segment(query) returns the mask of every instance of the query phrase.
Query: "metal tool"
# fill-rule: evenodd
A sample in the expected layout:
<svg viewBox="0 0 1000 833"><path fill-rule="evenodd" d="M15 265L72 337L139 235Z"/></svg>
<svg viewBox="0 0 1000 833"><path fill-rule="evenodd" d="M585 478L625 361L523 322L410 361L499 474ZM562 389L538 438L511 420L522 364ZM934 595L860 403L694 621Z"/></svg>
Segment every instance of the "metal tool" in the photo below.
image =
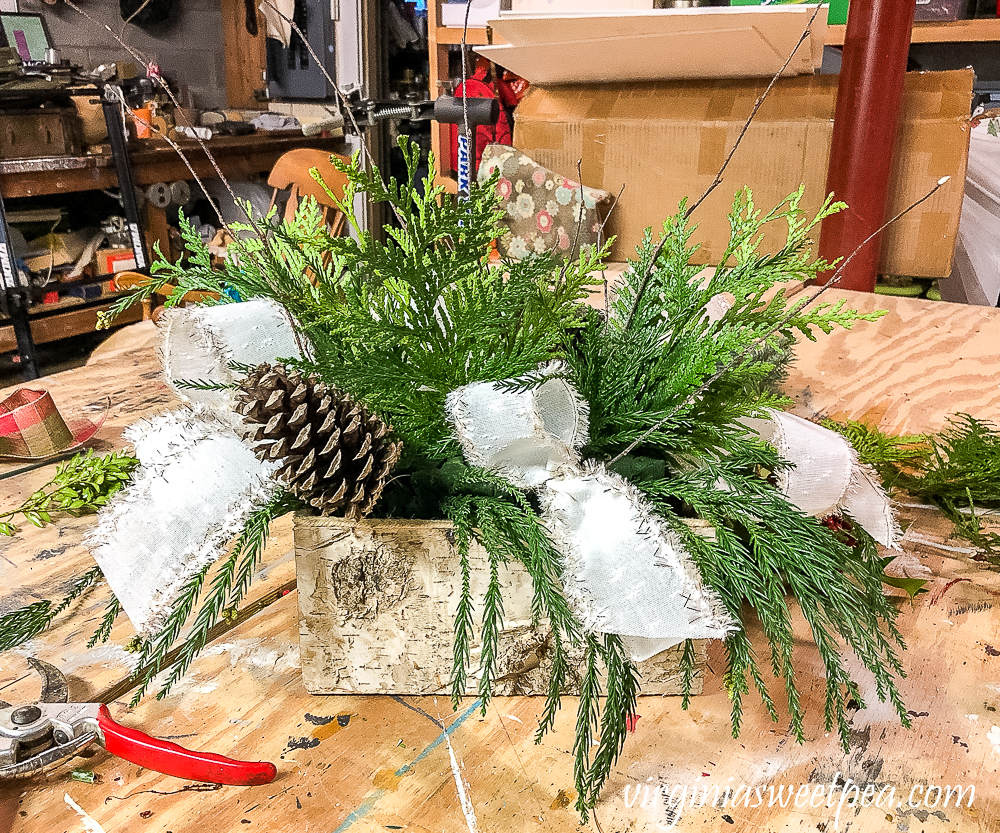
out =
<svg viewBox="0 0 1000 833"><path fill-rule="evenodd" d="M477 154L475 143L477 125L495 124L499 117L499 101L494 98L440 96L433 100L404 99L387 102L377 102L370 99L360 99L355 91L351 91L349 101L352 113L359 126L366 127L387 119L407 119L411 121L435 120L443 124L454 124L459 126L457 179L459 196L465 198L469 197L472 181L475 177L474 167Z"/></svg>
<svg viewBox="0 0 1000 833"><path fill-rule="evenodd" d="M95 741L112 754L148 769L186 779L228 785L249 786L270 783L277 773L273 763L240 761L216 754L189 750L171 742L154 738L138 730L122 726L114 721L106 705L95 703L68 703L68 689L64 675L54 666L31 657L27 662L44 678L40 701L15 706L0 700L0 779L30 775L50 765L74 756Z"/></svg>

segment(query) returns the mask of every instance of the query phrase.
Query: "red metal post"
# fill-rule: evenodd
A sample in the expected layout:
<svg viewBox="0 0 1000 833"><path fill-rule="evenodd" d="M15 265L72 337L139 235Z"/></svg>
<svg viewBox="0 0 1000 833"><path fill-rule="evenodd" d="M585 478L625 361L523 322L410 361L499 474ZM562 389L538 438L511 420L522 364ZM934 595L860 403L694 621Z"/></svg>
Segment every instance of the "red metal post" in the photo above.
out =
<svg viewBox="0 0 1000 833"><path fill-rule="evenodd" d="M835 114L827 186L827 190L849 205L846 210L825 220L821 232L820 255L828 260L849 256L885 221L889 181L899 120L903 86L915 6L914 0L852 0L849 11ZM868 243L845 268L837 284L844 288L866 291L874 290L881 246L881 235Z"/></svg>

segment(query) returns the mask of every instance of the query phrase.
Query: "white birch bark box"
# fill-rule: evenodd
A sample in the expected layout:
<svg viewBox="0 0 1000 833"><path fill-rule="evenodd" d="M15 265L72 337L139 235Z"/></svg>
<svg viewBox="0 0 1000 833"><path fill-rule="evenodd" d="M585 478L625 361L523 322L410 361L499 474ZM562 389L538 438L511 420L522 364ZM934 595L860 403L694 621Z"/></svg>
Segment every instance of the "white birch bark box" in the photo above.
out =
<svg viewBox="0 0 1000 833"><path fill-rule="evenodd" d="M451 523L443 521L383 520L350 521L340 518L299 515L294 518L294 536L299 612L300 650L305 687L312 694L390 694L423 695L450 692L449 679L452 666L454 625L460 595L461 571ZM504 613L493 692L498 696L544 694L551 661L547 623L532 628L531 614L532 586L530 575L518 563L501 567ZM679 646L638 664L644 694L681 694ZM489 574L489 560L484 550L474 542L470 550L471 590L476 606L473 617L478 627ZM468 694L476 693L480 644L477 633L472 649ZM705 661L705 642L697 642L699 670ZM700 694L702 682L700 670L692 692ZM573 682L563 693L577 694ZM571 663L581 656L570 654Z"/></svg>

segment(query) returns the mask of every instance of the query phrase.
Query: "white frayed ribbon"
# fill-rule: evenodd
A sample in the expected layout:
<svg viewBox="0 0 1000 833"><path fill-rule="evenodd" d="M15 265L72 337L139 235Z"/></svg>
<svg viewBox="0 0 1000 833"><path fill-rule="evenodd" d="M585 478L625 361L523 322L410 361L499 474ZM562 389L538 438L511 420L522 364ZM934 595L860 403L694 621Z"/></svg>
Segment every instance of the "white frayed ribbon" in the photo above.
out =
<svg viewBox="0 0 1000 833"><path fill-rule="evenodd" d="M226 423L200 408L176 410L135 424L125 432L142 464L128 485L101 510L96 527L86 542L139 636L157 632L189 579L221 555L253 510L270 498L277 487L271 476L276 464L263 464Z"/></svg>
<svg viewBox="0 0 1000 833"><path fill-rule="evenodd" d="M165 381L183 401L208 405L235 425L241 422L234 409L235 399L233 390L202 390L178 386L177 380L213 382L230 386L243 375L232 368L233 364L255 367L265 362L272 363L284 358L302 358L291 322L280 306L270 300L252 300L247 302L219 304L214 306L172 309L165 313L160 323L163 334L161 350Z"/></svg>
<svg viewBox="0 0 1000 833"><path fill-rule="evenodd" d="M469 462L500 474L520 488L536 490L543 506L543 518L551 538L563 558L565 595L588 631L619 634L635 661L645 660L689 638L723 638L736 627L720 598L703 584L698 571L674 533L665 527L637 490L622 477L598 464L582 462L579 451L587 439L588 408L571 384L559 376L558 364L544 369L545 381L527 391L510 390L493 383L472 383L449 393L445 409Z"/></svg>
<svg viewBox="0 0 1000 833"><path fill-rule="evenodd" d="M782 459L793 465L778 472L778 485L785 496L805 514L821 517L844 514L858 524L879 543L888 548L897 548L901 533L888 498L875 471L859 462L855 450L842 435L807 420L785 412L771 411L768 419L744 419L740 421L774 447Z"/></svg>
<svg viewBox="0 0 1000 833"><path fill-rule="evenodd" d="M100 513L97 526L87 542L114 593L140 636L157 632L191 578L222 556L251 513L269 500L278 489L273 474L279 464L260 461L245 442L240 417L234 412L234 390L193 390L176 386L175 379L202 380L231 385L241 376L230 364L256 365L301 356L292 327L281 308L268 301L252 301L207 307L177 308L165 317L161 350L167 382L191 405L138 423L126 430L141 464L129 483Z"/></svg>

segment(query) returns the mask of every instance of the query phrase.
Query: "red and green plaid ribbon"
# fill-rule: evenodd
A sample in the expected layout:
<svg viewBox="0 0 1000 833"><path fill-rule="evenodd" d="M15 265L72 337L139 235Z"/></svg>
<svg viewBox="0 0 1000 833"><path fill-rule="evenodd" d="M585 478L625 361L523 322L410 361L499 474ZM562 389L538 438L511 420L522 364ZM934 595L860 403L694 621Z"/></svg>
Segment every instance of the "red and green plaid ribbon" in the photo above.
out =
<svg viewBox="0 0 1000 833"><path fill-rule="evenodd" d="M60 414L49 392L41 390L19 389L0 404L0 456L12 457L40 458L52 455L84 442L96 433L97 427L87 419L79 422L72 431Z"/></svg>

